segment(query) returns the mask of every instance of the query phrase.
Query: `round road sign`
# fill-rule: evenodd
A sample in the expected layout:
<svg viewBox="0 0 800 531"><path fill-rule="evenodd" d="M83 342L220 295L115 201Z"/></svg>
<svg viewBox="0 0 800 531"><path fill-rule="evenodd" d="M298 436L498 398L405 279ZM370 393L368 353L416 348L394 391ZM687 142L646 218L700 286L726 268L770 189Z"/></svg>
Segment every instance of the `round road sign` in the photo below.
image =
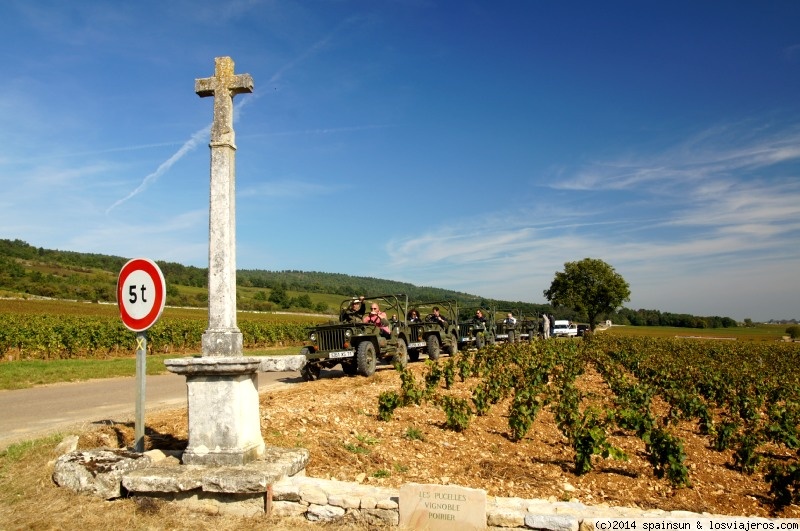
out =
<svg viewBox="0 0 800 531"><path fill-rule="evenodd" d="M117 287L117 299L122 321L127 328L135 332L140 332L148 329L158 320L165 306L166 294L166 286L164 277L158 266L152 260L141 258L131 260L124 265L119 275Z"/></svg>

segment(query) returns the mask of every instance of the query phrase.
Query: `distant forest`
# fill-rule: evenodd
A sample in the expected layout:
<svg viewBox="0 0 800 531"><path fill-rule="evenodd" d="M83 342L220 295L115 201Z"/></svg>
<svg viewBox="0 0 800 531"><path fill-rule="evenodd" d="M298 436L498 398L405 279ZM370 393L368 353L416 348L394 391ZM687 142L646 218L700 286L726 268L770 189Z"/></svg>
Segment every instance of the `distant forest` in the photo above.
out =
<svg viewBox="0 0 800 531"><path fill-rule="evenodd" d="M356 295L407 294L410 300L421 301L456 300L460 306L493 307L503 311L511 310L527 316L537 316L547 312L557 318L580 321L586 318L567 308L553 308L549 305L490 299L466 293L370 277L362 277L336 273L296 271L238 270L237 285L248 290L248 297L239 296L238 309L270 310L283 309L324 312L337 310L321 302L312 303L312 294L336 295L344 298ZM116 283L119 272L128 259L124 257L37 248L21 240L0 239L0 297L28 297L32 296L100 302L116 302ZM156 260L167 281L168 304L201 307L207 305L207 269ZM606 317L616 324L643 326L670 326L696 328L736 327L738 322L729 317L676 314L651 310L623 308ZM302 293L292 299L286 295L288 291Z"/></svg>

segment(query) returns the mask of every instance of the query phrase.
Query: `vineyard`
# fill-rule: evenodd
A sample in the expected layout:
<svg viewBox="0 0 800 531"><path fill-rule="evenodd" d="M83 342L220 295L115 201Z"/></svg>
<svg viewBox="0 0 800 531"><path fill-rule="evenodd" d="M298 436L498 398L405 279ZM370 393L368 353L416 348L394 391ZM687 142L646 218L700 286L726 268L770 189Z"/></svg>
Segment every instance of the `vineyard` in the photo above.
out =
<svg viewBox="0 0 800 531"><path fill-rule="evenodd" d="M725 467L740 474L761 476L769 484L769 502L776 510L800 502L800 368L800 345L701 341L680 339L618 337L611 334L599 334L586 341L555 341L495 346L478 351L464 352L436 363L429 361L418 378L411 369L400 369L400 388L381 392L377 403L378 418L389 424L401 408L434 405L444 413L443 429L465 433L477 417L502 415L507 419L506 438L518 444L536 437L536 421L543 413L556 421L565 453L573 456L572 471L577 477L591 472L601 461L630 459L630 448L641 448L654 477L667 483L672 490L691 489L694 482L684 439L687 427L713 451L728 456ZM585 392L575 381L587 371L601 375L601 391Z"/></svg>
<svg viewBox="0 0 800 531"><path fill-rule="evenodd" d="M131 355L136 335L122 324L116 305L105 305L56 301L4 301L0 310L0 360L38 360L88 358L101 358ZM203 311L168 308L158 322L147 331L148 348L151 352L166 353L200 352L201 338L208 326L207 313ZM252 349L297 343L305 338L304 330L315 318L306 316L256 313L240 313L238 325L243 335L244 348Z"/></svg>

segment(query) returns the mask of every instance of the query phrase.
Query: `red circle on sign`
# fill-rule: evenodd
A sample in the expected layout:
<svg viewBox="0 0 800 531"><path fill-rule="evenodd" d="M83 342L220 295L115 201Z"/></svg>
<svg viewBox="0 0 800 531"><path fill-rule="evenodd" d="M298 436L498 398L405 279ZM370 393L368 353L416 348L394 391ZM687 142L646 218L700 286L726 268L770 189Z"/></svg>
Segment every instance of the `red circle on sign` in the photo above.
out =
<svg viewBox="0 0 800 531"><path fill-rule="evenodd" d="M117 287L117 301L123 323L127 328L135 332L140 332L148 329L158 320L165 306L165 279L159 267L152 260L141 258L131 260L124 265L120 272ZM145 274L152 283L154 290L151 308L149 300L145 309L146 313L142 316L137 315L126 307L125 295L124 290L128 280L133 274L138 275ZM141 294L142 300L144 300L144 294Z"/></svg>

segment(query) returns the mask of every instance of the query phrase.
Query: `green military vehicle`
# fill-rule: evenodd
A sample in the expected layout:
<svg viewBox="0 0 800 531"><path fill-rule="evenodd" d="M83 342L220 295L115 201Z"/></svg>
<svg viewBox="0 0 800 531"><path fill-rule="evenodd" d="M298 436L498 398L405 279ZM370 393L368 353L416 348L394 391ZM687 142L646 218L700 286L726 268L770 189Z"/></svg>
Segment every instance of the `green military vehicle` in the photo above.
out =
<svg viewBox="0 0 800 531"><path fill-rule="evenodd" d="M486 345L495 343L496 327L494 314L494 310L489 308L478 306L468 306L459 308L459 319L458 323L459 335L459 349L464 349L473 346L480 350ZM483 318L479 318L477 314L479 310Z"/></svg>
<svg viewBox="0 0 800 531"><path fill-rule="evenodd" d="M531 341L539 336L540 321L537 316L524 315L515 309L504 309L497 312L498 317L495 323L496 327L496 337L497 341L503 341L511 343L523 341ZM515 323L508 323L507 318L508 312L513 315Z"/></svg>
<svg viewBox="0 0 800 531"><path fill-rule="evenodd" d="M417 321L408 320L408 325L411 332L411 345L413 345L409 350L410 361L417 361L422 351L426 352L429 358L434 360L438 359L442 351L452 355L458 353L458 343L459 339L457 306L455 301L437 301L433 302L420 302L412 304L412 310L416 310L421 318ZM437 308L441 319L437 318L436 313Z"/></svg>
<svg viewBox="0 0 800 531"><path fill-rule="evenodd" d="M503 342L514 343L520 340L519 318L518 320L519 312L515 309L500 309L502 310L497 310L495 323L496 333L495 337L497 342ZM514 322L512 323L507 322L507 316L510 312L514 318Z"/></svg>
<svg viewBox="0 0 800 531"><path fill-rule="evenodd" d="M322 369L331 369L340 363L344 372L349 375L370 376L374 374L378 361L406 365L408 361L408 353L407 346L411 337L409 328L405 318L408 307L407 295L380 295L364 298L363 302L358 299L345 299L340 305L339 320L310 327L307 334L307 343L300 352L306 359L306 365L300 370L304 380L313 381L319 379ZM373 322L364 322L365 317L370 317L370 308L376 304L387 317L376 317Z"/></svg>
<svg viewBox="0 0 800 531"><path fill-rule="evenodd" d="M535 315L534 316L526 315L520 315L517 322L517 329L520 341L532 341L540 336L540 329L541 321L539 317Z"/></svg>

